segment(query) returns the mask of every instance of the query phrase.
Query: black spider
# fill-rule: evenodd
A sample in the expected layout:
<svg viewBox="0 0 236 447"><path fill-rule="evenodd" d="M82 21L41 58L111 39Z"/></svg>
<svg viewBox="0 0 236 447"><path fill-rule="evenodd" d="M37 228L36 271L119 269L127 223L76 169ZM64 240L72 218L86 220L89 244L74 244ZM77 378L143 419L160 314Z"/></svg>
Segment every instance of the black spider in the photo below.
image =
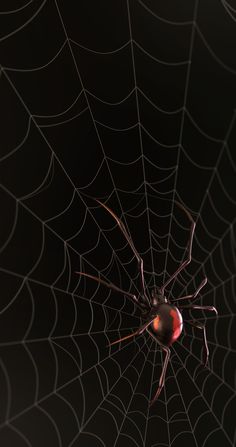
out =
<svg viewBox="0 0 236 447"><path fill-rule="evenodd" d="M164 385L166 371L170 355L170 351L169 347L178 339L182 331L183 325L183 321L181 313L179 309L201 309L213 311L217 314L217 310L212 306L186 305L178 305L178 308L168 300L164 294L165 289L170 282L191 262L192 242L196 225L190 213L179 202L175 202L186 214L191 223L190 235L188 243L188 254L187 258L179 267L176 271L160 288L152 290L151 299L146 295L143 266L143 261L136 249L124 225L114 212L104 204L97 200L97 202L107 210L113 217L116 221L132 250L138 262L140 272L141 286L141 292L138 299L135 295L125 291L118 287L99 278L89 274L81 272L75 272L81 275L88 277L110 288L127 296L142 312L142 317L145 322L137 331L110 344L113 345L131 337L141 334L146 330L155 340L166 354L158 388L150 404L151 405L156 401ZM196 320L191 320L186 323L203 331L203 335L205 351L205 367L207 363L209 354L206 336L205 326ZM206 276L197 289L194 294L173 299L173 303L188 299L194 300L207 282Z"/></svg>

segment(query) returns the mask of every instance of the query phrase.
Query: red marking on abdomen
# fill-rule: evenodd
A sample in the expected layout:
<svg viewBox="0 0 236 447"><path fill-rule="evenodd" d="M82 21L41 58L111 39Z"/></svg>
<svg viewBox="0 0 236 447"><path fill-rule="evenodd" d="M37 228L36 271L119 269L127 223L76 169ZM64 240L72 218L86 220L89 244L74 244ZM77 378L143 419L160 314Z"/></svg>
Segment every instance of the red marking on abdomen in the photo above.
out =
<svg viewBox="0 0 236 447"><path fill-rule="evenodd" d="M176 309L171 309L170 314L173 319L173 329L172 342L174 342L180 335L182 331L183 322L182 317L182 316L178 310Z"/></svg>
<svg viewBox="0 0 236 447"><path fill-rule="evenodd" d="M160 318L158 315L153 321L153 328L156 332L157 331L159 324Z"/></svg>

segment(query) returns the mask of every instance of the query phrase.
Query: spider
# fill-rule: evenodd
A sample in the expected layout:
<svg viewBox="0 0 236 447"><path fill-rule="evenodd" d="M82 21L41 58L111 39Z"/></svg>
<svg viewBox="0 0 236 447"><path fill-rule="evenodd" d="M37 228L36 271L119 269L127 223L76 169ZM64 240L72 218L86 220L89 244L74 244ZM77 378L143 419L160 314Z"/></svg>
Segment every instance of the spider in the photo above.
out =
<svg viewBox="0 0 236 447"><path fill-rule="evenodd" d="M188 251L187 258L160 288L154 288L151 292L151 297L147 296L145 285L143 264L143 260L137 251L123 223L111 209L100 201L95 199L103 208L105 208L116 221L120 229L127 241L137 260L141 283L141 288L139 297L129 292L125 291L113 284L105 281L95 276L81 272L76 273L87 277L96 281L126 296L140 309L143 322L139 329L131 334L117 340L110 344L109 346L119 343L127 339L142 334L145 330L149 334L166 354L159 382L158 388L150 403L151 406L157 399L160 394L165 382L165 377L168 364L170 357L170 347L179 337L183 328L183 321L181 309L200 309L209 311L213 311L217 314L216 308L212 306L208 306L192 305L200 291L207 284L207 277L203 279L199 286L193 294L184 296L179 298L174 298L171 302L165 295L165 289L191 261L192 247L193 238L196 224L188 210L180 203L175 201L178 207L184 211L191 223L190 234L187 247ZM205 353L205 361L204 366L206 366L209 358L209 351L207 342L205 325L196 320L189 320L184 322L201 330L203 334L203 338ZM185 300L193 300L191 305L178 304Z"/></svg>

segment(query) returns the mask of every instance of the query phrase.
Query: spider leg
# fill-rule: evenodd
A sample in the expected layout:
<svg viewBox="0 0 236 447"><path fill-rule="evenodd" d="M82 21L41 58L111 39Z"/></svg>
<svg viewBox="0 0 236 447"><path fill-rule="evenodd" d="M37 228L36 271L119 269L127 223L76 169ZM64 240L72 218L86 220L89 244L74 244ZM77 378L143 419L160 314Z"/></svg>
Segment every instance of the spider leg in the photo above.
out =
<svg viewBox="0 0 236 447"><path fill-rule="evenodd" d="M161 392L165 382L165 377L168 364L170 356L170 349L167 347L159 343L160 346L162 350L166 352L166 354L162 371L159 381L159 385L157 390L154 396L150 402L149 404L150 406L154 404L154 403L158 398ZM155 341L157 341L154 335L147 329L148 333L153 337Z"/></svg>
<svg viewBox="0 0 236 447"><path fill-rule="evenodd" d="M192 305L188 305L186 306L179 306L179 309L197 309L204 310L213 311L218 315L217 309L213 306L206 306Z"/></svg>
<svg viewBox="0 0 236 447"><path fill-rule="evenodd" d="M123 223L122 222L114 212L107 206L101 202L99 200L95 199L99 204L107 210L116 221L133 252L137 260L139 268L141 280L141 286L142 292L141 297L146 304L150 307L150 302L148 297L145 291L145 284L143 266L143 260L140 256L135 247L132 240L127 231Z"/></svg>
<svg viewBox="0 0 236 447"><path fill-rule="evenodd" d="M205 277L197 289L194 294L183 296L185 297L182 297L171 300L175 302L177 301L189 299L193 299L194 300L197 296L202 288L206 285L207 281L207 278Z"/></svg>
<svg viewBox="0 0 236 447"><path fill-rule="evenodd" d="M200 329L203 331L203 336L205 351L205 360L204 365L206 368L206 366L208 362L209 354L208 343L207 345L206 330L205 325L197 321L186 321L184 322L194 327Z"/></svg>
<svg viewBox="0 0 236 447"><path fill-rule="evenodd" d="M126 339L133 337L133 336L142 334L147 327L151 324L154 318L152 318L152 319L143 325L136 331L129 335L121 338L109 344L108 346L111 346L120 342Z"/></svg>
<svg viewBox="0 0 236 447"><path fill-rule="evenodd" d="M75 273L80 275L85 276L94 280L106 286L107 287L112 289L125 295L137 306L143 311L146 307L143 303L140 303L137 299L136 295L130 293L123 290L115 285L111 283L109 283L103 280L98 277L85 273L81 272L75 272Z"/></svg>
<svg viewBox="0 0 236 447"><path fill-rule="evenodd" d="M184 211L191 222L190 234L188 244L188 256L186 260L182 263L173 275L168 278L168 279L160 289L160 293L163 295L165 289L170 282L177 277L177 276L191 261L192 245L195 228L196 224L193 219L191 215L185 207L180 203L176 201L175 203Z"/></svg>

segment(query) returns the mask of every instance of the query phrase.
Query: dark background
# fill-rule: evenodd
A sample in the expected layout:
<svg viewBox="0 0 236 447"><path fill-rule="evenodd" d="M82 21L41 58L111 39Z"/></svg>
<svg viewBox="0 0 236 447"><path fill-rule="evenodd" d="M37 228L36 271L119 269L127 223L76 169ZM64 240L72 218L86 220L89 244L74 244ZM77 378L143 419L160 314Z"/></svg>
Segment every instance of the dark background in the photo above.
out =
<svg viewBox="0 0 236 447"><path fill-rule="evenodd" d="M7 1L0 4L0 76L1 120L0 197L1 202L0 263L0 442L2 447L41 446L105 447L161 446L226 447L235 445L236 383L235 301L236 169L236 119L235 115L236 83L236 10L233 0L163 0L69 1L57 0ZM138 295L139 282L137 264L130 248L112 219L91 197L96 197L107 203L128 227L136 248L143 258L147 291L164 282L185 257L190 222L174 202L179 199L190 210L196 221L192 263L167 290L170 299L192 293L206 275L209 283L201 292L199 303L216 306L219 316L209 312L183 311L184 319L196 318L206 323L210 354L209 368L202 368L203 345L201 332L186 326L179 340L173 346L165 386L156 404L149 409L148 403L158 386L163 357L154 341L146 334L109 348L108 343L131 333L140 325L140 312L122 295L75 274L79 270L98 276Z"/></svg>

